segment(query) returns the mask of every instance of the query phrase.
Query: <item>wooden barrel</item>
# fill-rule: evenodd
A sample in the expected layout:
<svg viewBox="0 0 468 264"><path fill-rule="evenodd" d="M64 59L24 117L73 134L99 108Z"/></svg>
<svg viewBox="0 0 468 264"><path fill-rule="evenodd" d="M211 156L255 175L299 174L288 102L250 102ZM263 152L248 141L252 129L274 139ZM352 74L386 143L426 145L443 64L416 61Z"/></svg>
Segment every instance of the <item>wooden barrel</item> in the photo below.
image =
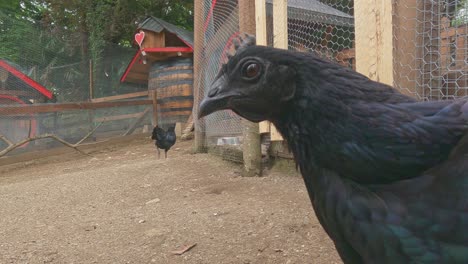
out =
<svg viewBox="0 0 468 264"><path fill-rule="evenodd" d="M156 90L158 105L158 125L164 127L167 125L179 122L186 123L192 112L193 102L193 62L192 58L182 58L178 57L167 60L154 62L151 68L149 75L149 90Z"/></svg>

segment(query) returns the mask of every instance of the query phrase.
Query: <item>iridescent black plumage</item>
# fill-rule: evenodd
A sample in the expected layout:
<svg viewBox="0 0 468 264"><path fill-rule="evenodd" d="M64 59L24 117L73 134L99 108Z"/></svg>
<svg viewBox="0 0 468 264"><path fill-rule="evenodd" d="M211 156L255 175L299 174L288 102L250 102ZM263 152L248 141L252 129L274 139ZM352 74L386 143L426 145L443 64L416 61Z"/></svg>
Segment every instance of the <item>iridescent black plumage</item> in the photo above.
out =
<svg viewBox="0 0 468 264"><path fill-rule="evenodd" d="M158 126L154 127L152 134L152 139L155 140L155 145L157 149L158 153L158 159L160 155L159 149L164 149L165 153L165 158L167 158L167 153L170 148L174 145L176 141L175 126L176 125L172 125L168 128L167 132L162 128L158 127Z"/></svg>
<svg viewBox="0 0 468 264"><path fill-rule="evenodd" d="M238 114L254 122L265 120L272 121L288 142L302 174L318 219L335 244L340 255L345 263L468 263L468 102L464 100L453 101L421 102L400 93L391 87L371 80L351 70L313 55L257 46L245 47L235 54L222 69L212 86L208 97L200 105L200 117L222 109L231 109ZM258 73L254 77L251 69L258 69Z"/></svg>

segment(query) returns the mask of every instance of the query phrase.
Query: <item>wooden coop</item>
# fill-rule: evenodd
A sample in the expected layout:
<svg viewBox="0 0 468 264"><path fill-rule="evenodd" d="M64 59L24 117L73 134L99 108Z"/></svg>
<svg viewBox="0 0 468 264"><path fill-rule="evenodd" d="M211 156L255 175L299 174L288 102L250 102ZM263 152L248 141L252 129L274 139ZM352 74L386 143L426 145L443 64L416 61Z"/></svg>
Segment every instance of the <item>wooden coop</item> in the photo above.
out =
<svg viewBox="0 0 468 264"><path fill-rule="evenodd" d="M24 105L36 103L45 103L55 99L52 92L31 78L20 69L20 67L4 60L0 60L0 105ZM30 137L34 137L38 128L38 123L34 115L7 116L0 118L0 134L4 136L11 141L14 142ZM32 73L34 73L34 69L32 69Z"/></svg>
<svg viewBox="0 0 468 264"><path fill-rule="evenodd" d="M138 49L121 78L121 82L128 82L148 85L149 95L157 101L157 106L153 113L153 125L158 125L164 128L171 124L178 123L187 123L192 113L193 103L193 33L188 31L155 17L148 17L143 22L138 25L135 35L134 44Z"/></svg>

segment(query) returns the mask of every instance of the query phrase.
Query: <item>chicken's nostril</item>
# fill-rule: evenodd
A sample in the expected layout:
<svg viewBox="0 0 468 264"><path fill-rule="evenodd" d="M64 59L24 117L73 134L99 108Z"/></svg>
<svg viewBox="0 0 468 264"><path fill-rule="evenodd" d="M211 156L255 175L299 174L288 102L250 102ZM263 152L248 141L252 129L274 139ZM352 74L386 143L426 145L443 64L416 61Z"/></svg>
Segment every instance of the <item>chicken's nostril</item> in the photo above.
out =
<svg viewBox="0 0 468 264"><path fill-rule="evenodd" d="M209 98L213 97L218 93L219 89L220 88L214 88L210 90L208 94L208 97L211 97Z"/></svg>

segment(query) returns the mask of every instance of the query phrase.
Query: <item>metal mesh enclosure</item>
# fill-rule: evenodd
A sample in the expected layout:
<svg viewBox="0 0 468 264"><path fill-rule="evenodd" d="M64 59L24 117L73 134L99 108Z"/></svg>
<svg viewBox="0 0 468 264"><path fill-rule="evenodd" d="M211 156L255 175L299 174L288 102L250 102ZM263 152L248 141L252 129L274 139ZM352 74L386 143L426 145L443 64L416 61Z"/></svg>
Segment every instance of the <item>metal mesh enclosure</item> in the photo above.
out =
<svg viewBox="0 0 468 264"><path fill-rule="evenodd" d="M203 53L201 58L194 58L201 61L201 79L198 85L200 86L193 89L199 89L206 93L209 86L214 79L222 63L226 62L226 58L227 53L231 48L232 40L239 35L239 12L237 0L223 0L219 1L205 0L203 3L203 29L197 29L204 31L203 38ZM231 111L223 111L212 114L204 119L204 125L198 125L196 129L204 130L206 137L207 147L231 160L238 161L242 161L242 156L239 157L242 134L241 118ZM226 145L230 145L232 151L227 150ZM194 102L195 105L201 102ZM223 146L221 148L215 146Z"/></svg>
<svg viewBox="0 0 468 264"><path fill-rule="evenodd" d="M394 26L394 70L395 86L421 100L452 99L468 95L468 42L467 38L468 24L468 0L440 0L434 1L412 0L394 0L394 10L393 14Z"/></svg>
<svg viewBox="0 0 468 264"><path fill-rule="evenodd" d="M124 134L148 105L103 107L92 110L85 107L81 109L44 111L40 109L53 109L54 105L75 102L87 102L91 99L147 90L146 85L138 85L127 83L120 83L120 77L134 54L134 49L110 43L105 43L101 53L97 54L83 51L83 44L80 40L80 33L61 34L60 29L44 25L44 21L31 21L14 15L5 10L0 10L0 81L0 138L0 154L10 146L27 139L43 135L54 135L73 144L83 138L99 124L103 122L86 141L103 140L111 136ZM7 154L13 154L31 150L45 149L62 145L58 142L50 139L41 139L26 144ZM144 125L151 124L151 112L149 109L135 130L141 132ZM19 109L25 106L37 106L40 112L16 113L15 107Z"/></svg>
<svg viewBox="0 0 468 264"><path fill-rule="evenodd" d="M351 68L355 66L353 43L354 39L354 26L352 1L288 0L288 27L289 49L305 52L314 52ZM203 0L203 28L198 30L203 30L203 51L201 56L196 58L201 61L200 81L194 89L202 94L206 94L210 85L221 66L226 60L228 52L232 51L232 40L240 34L239 29L239 15L250 10L239 10L238 0ZM202 121L196 121L197 129L205 132L207 148L227 159L235 161L242 161L241 147L243 142L241 118L229 110L211 114ZM268 46L273 46L273 9L271 0L266 0L267 28ZM263 141L268 145L268 136ZM199 104L199 100L193 104Z"/></svg>
<svg viewBox="0 0 468 264"><path fill-rule="evenodd" d="M355 68L354 51L353 47L354 39L354 19L352 15L352 1L319 1L297 0L288 0L288 41L289 49L304 52L313 52L348 67ZM272 0L267 0L267 14L269 17L267 21L268 31L269 45L273 45L273 23Z"/></svg>
<svg viewBox="0 0 468 264"><path fill-rule="evenodd" d="M66 34L67 38L56 32L50 32L50 28L42 27L43 22L37 21L32 24L4 11L0 10L0 40L2 44L0 48L0 60L5 61L29 77L53 92L58 102L66 102L88 100L90 96L90 86L93 86L93 97L101 97L141 90L147 87L128 83L120 83L120 78L135 52L131 47L126 48L112 43L105 43L101 53L97 54L82 51L83 45L80 41L80 34ZM12 89L18 84L9 80L0 83L0 87Z"/></svg>
<svg viewBox="0 0 468 264"><path fill-rule="evenodd" d="M142 120L135 128L131 128L137 118L145 113L147 106L119 106L121 107L104 108L92 110L87 110L81 109L47 113L21 114L9 114L5 109L0 108L3 114L0 118L0 153L12 145L27 139L48 135L53 135L71 144L104 141L112 137L125 135L127 133L137 133L148 132L151 125L151 114L144 115ZM49 138L28 142L8 153L8 155L23 153L29 151L35 151L48 149L63 146L59 141ZM34 104L38 107L49 107L53 104ZM10 108L12 112L17 109Z"/></svg>

